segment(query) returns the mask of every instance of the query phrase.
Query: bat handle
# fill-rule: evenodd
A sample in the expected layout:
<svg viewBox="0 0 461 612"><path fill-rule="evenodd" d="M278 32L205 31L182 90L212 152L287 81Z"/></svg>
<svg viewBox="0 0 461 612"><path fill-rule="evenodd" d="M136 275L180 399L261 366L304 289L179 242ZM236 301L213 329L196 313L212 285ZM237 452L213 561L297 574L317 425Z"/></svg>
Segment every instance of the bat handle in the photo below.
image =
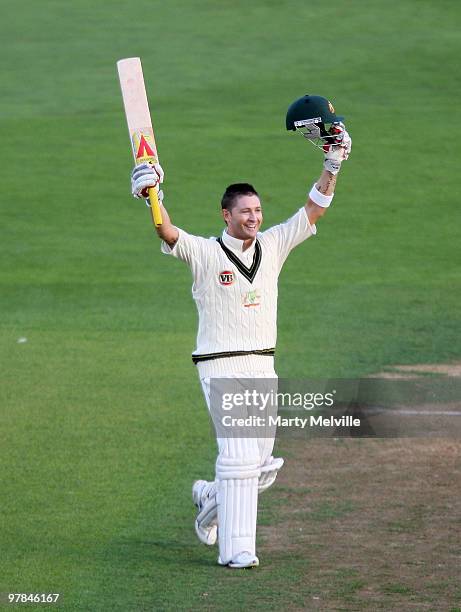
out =
<svg viewBox="0 0 461 612"><path fill-rule="evenodd" d="M156 226L162 225L162 217L158 198L156 188L152 187L148 190L151 207L151 213L153 221Z"/></svg>

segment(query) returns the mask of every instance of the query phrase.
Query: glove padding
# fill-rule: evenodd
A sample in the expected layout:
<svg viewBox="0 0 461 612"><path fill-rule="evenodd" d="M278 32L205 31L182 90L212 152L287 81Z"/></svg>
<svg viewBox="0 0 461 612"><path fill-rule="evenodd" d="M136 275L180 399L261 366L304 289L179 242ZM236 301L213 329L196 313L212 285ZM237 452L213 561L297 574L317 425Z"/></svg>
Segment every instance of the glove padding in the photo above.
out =
<svg viewBox="0 0 461 612"><path fill-rule="evenodd" d="M164 194L160 191L159 186L164 181L164 172L160 164L151 164L149 161L135 166L131 175L131 189L133 197L138 198L148 198L148 189L156 186L158 194L162 193L162 199Z"/></svg>
<svg viewBox="0 0 461 612"><path fill-rule="evenodd" d="M332 143L328 143L323 146L323 149L325 153L324 165L324 169L335 175L339 172L342 162L348 159L352 145L352 140L345 128L344 123L334 123L330 131Z"/></svg>

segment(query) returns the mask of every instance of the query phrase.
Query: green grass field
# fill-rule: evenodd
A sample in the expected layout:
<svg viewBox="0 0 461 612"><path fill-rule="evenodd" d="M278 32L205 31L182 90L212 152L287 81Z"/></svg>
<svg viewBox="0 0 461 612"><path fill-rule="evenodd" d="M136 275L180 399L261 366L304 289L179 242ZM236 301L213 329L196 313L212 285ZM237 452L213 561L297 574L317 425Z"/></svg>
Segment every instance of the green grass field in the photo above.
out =
<svg viewBox="0 0 461 612"><path fill-rule="evenodd" d="M287 218L299 207L321 167L321 153L283 127L287 105L306 92L329 96L345 119L355 145L339 180L334 206L320 222L318 236L292 253L281 276L277 370L284 377L350 377L375 372L389 365L452 362L460 359L459 203L457 198L460 142L458 58L461 48L458 25L461 9L456 0L415 0L324 3L218 0L125 3L76 0L72 3L27 1L3 5L0 32L5 52L0 66L3 94L0 99L1 147L2 265L1 269L0 592L59 592L61 610L149 610L314 609L309 575L316 565L315 552L272 555L262 540L261 569L234 574L216 566L216 551L199 546L193 533L190 485L195 478L212 476L215 453L213 436L190 357L195 341L196 313L190 294L190 274L185 266L162 255L146 209L130 197L129 178L132 162L115 65L119 57L142 56L161 160L166 173L165 202L176 225L207 237L221 231L218 202L225 186L234 181L252 181L262 196L266 227ZM355 593L367 582L366 572L352 566L338 574L335 602L321 609L392 609L397 588L400 609L460 610L461 604L446 594L443 609L413 590L384 585L373 604ZM261 512L267 524L281 524L277 493L274 487ZM316 593L329 588L331 575L316 576ZM288 448L289 461L296 464L297 454Z"/></svg>

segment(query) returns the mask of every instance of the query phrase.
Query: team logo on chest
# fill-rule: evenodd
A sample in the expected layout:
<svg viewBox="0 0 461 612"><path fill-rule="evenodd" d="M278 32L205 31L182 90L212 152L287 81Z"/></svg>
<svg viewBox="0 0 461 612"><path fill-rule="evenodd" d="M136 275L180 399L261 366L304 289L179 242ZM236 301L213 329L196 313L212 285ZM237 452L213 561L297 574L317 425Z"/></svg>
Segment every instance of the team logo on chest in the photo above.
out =
<svg viewBox="0 0 461 612"><path fill-rule="evenodd" d="M251 290L242 295L242 302L243 306L247 308L256 306L260 306L261 302L261 292L257 289L255 290Z"/></svg>
<svg viewBox="0 0 461 612"><path fill-rule="evenodd" d="M221 285L228 286L233 284L235 279L234 273L232 271L224 270L218 274L219 282Z"/></svg>

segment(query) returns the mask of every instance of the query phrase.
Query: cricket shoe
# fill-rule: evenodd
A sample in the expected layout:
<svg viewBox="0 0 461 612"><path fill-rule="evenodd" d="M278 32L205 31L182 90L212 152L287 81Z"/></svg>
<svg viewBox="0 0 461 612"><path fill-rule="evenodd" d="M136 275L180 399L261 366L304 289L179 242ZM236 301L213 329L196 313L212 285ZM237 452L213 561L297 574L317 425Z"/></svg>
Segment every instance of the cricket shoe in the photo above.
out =
<svg viewBox="0 0 461 612"><path fill-rule="evenodd" d="M227 563L223 563L220 557L218 557L218 564L223 566L227 566L231 568L238 569L242 569L255 567L259 566L259 560L257 556L247 551L244 551L237 554L234 559Z"/></svg>
<svg viewBox="0 0 461 612"><path fill-rule="evenodd" d="M199 480L194 482L192 489L192 495L193 501L198 511L195 521L195 531L200 541L205 544L211 546L216 544L217 538L216 505L215 486L214 482L208 482L204 480Z"/></svg>

